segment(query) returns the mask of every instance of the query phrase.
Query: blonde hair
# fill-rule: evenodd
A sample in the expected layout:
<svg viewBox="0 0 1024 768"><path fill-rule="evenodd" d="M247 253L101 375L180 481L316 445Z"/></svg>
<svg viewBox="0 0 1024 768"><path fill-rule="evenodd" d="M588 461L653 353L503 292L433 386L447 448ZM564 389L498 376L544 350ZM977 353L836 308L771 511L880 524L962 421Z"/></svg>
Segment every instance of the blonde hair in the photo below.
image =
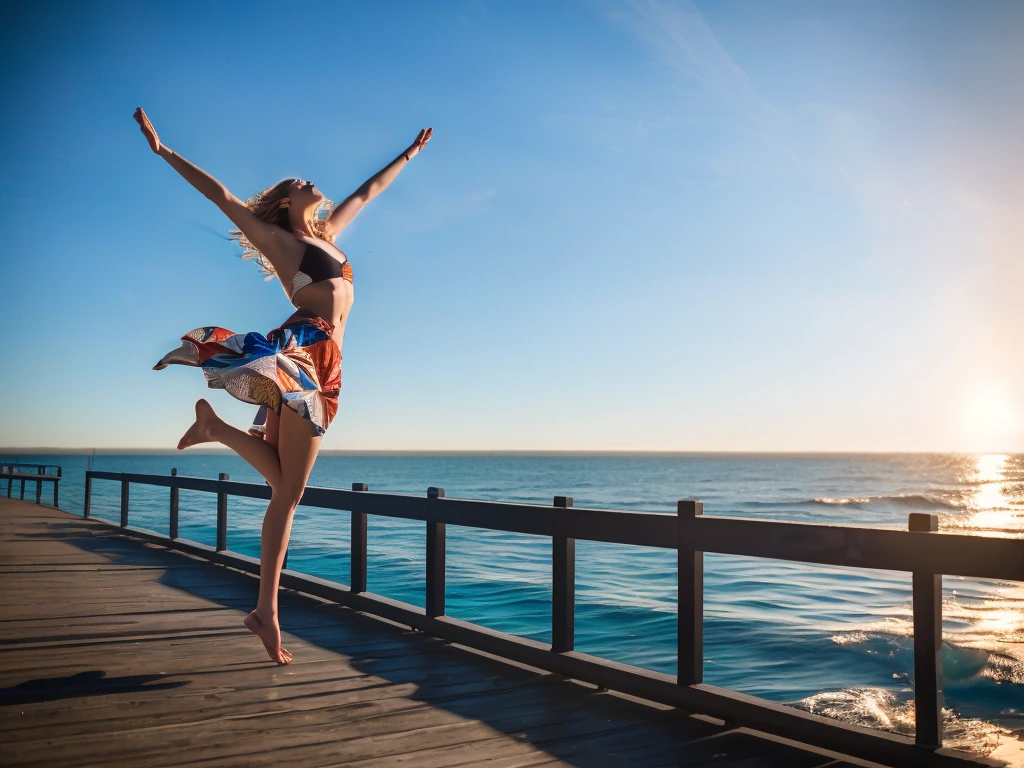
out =
<svg viewBox="0 0 1024 768"><path fill-rule="evenodd" d="M288 189L297 179L285 179L246 200L246 205L256 218L264 222L274 224L289 232L294 232L289 219L288 208L281 206L281 200L288 195ZM243 232L236 228L229 231L229 239L236 241L242 249L241 259L255 261L267 281L277 276L276 270L264 254L250 242ZM325 231L326 218L334 203L324 198L313 211L312 218L306 222L310 232L320 239L331 242Z"/></svg>

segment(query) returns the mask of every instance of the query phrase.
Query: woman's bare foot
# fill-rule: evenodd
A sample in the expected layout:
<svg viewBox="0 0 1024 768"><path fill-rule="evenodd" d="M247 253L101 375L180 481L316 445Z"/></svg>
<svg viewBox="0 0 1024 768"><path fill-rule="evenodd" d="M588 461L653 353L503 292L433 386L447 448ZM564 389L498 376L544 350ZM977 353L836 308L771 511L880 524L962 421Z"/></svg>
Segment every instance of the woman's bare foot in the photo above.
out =
<svg viewBox="0 0 1024 768"><path fill-rule="evenodd" d="M208 402L204 399L200 399L195 404L196 420L179 441L177 448L181 450L187 447L205 442L213 441L212 431L219 419Z"/></svg>
<svg viewBox="0 0 1024 768"><path fill-rule="evenodd" d="M255 609L243 621L244 625L261 639L271 659L277 663L282 665L291 663L293 659L292 654L281 646L280 628L276 617L270 618L262 618Z"/></svg>

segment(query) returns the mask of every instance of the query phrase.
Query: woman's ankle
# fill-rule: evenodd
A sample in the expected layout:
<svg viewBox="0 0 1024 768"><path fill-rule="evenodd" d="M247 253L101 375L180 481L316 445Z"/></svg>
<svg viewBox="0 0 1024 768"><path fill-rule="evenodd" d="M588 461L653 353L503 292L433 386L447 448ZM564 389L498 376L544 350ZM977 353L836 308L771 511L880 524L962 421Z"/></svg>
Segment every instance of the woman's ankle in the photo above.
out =
<svg viewBox="0 0 1024 768"><path fill-rule="evenodd" d="M208 433L213 443L214 442L222 442L223 431L222 430L226 423L217 416L215 414L210 420L207 425Z"/></svg>

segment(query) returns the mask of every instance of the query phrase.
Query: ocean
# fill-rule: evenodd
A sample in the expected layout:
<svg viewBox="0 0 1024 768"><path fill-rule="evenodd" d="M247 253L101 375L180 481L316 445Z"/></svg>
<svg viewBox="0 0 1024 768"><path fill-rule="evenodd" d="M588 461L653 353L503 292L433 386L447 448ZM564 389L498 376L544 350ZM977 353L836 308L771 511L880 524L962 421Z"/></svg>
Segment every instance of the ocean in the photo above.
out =
<svg viewBox="0 0 1024 768"><path fill-rule="evenodd" d="M551 504L555 494L572 496L576 507L674 513L677 499L702 499L705 514L906 529L909 512L938 513L941 530L1019 538L1024 558L1024 455L857 454L785 455L536 455L470 454L462 455L321 455L313 470L309 485L348 488L355 482L367 483L371 491L424 494L428 486L445 487L446 497ZM705 681L862 725L913 734L911 574L705 554ZM943 688L947 709L945 726L946 745L984 753L1024 735L1024 583L945 576L943 580ZM656 671L674 673L676 662L676 561L671 551L577 541L576 649ZM550 643L550 539L449 526L447 536L447 614L499 630ZM235 455L187 452L171 455L10 455L3 460L62 465L61 508L82 514L85 468L116 471L209 477L228 471L232 480L263 481ZM422 607L425 587L424 524L370 516L368 531L368 589ZM349 573L349 514L300 506L295 517L288 567L347 584ZM229 499L228 548L257 557L264 501ZM183 490L180 495L180 536L214 545L215 496ZM132 485L130 524L167 533L168 490ZM96 481L93 490L92 514L113 521L119 520L119 483Z"/></svg>

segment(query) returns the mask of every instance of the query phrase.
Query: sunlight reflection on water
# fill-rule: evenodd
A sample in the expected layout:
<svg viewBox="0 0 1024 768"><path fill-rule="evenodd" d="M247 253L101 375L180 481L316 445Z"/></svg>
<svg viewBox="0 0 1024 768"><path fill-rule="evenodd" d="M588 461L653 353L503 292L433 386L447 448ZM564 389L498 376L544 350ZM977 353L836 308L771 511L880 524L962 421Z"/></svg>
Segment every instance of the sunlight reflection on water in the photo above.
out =
<svg viewBox="0 0 1024 768"><path fill-rule="evenodd" d="M962 500L962 513L944 516L940 521L940 527L947 529L963 529L988 535L1011 537L1024 536L1024 473L1024 467L1007 455L993 454L964 459L965 466L958 478L969 490Z"/></svg>

